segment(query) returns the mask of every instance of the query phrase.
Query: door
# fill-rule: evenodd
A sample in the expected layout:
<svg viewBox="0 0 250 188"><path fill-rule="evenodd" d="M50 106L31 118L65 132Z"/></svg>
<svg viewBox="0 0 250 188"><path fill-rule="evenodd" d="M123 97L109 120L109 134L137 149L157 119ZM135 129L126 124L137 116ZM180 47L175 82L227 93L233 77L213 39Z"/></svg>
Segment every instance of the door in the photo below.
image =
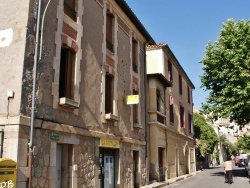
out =
<svg viewBox="0 0 250 188"><path fill-rule="evenodd" d="M158 148L158 160L159 168L158 166L159 170L159 181L164 181L165 180L164 175L163 159L164 149L162 148Z"/></svg>
<svg viewBox="0 0 250 188"><path fill-rule="evenodd" d="M114 156L110 156L104 155L104 188L114 188Z"/></svg>
<svg viewBox="0 0 250 188"><path fill-rule="evenodd" d="M139 152L137 151L133 151L133 180L134 188L139 188L138 174L139 172Z"/></svg>
<svg viewBox="0 0 250 188"><path fill-rule="evenodd" d="M175 155L176 159L175 157L176 161L175 163L177 164L175 164L176 168L176 177L180 176L179 175L178 171L179 173L179 156L178 152L179 152L177 148L176 149L176 157Z"/></svg>
<svg viewBox="0 0 250 188"><path fill-rule="evenodd" d="M61 188L61 168L62 170L61 166L61 162L62 158L61 160L62 152L62 145L57 145L56 152L56 188Z"/></svg>

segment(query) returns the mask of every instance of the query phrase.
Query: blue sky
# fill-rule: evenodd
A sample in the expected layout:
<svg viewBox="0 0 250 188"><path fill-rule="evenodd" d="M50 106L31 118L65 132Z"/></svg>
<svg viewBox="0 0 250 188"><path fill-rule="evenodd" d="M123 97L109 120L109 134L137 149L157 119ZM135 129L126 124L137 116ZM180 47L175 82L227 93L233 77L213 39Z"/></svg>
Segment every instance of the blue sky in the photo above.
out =
<svg viewBox="0 0 250 188"><path fill-rule="evenodd" d="M201 108L201 103L205 103L208 92L204 91L204 88L200 88L201 84L199 76L203 74L202 65L199 63L202 59L204 55L206 45L208 41L215 42L219 34L223 24L230 18L234 19L236 21L241 19L250 20L250 0L125 0L129 6L155 41L157 43L164 43L168 44L172 51L191 80L195 87L193 94L194 108Z"/></svg>

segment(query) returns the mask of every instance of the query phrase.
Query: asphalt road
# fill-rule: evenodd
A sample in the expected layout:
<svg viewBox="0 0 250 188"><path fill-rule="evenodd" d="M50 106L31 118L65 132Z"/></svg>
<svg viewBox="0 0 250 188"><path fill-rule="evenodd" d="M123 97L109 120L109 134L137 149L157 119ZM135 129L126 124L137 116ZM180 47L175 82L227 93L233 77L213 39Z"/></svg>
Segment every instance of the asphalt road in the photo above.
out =
<svg viewBox="0 0 250 188"><path fill-rule="evenodd" d="M167 186L164 187L167 188L229 188L227 187L236 188L250 188L249 180L246 176L244 167L239 167L235 166L233 170L233 179L234 183L230 184L224 183L225 179L224 178L224 169L221 167L214 167L210 169L205 169L199 173L198 173L194 176L181 181L176 182Z"/></svg>

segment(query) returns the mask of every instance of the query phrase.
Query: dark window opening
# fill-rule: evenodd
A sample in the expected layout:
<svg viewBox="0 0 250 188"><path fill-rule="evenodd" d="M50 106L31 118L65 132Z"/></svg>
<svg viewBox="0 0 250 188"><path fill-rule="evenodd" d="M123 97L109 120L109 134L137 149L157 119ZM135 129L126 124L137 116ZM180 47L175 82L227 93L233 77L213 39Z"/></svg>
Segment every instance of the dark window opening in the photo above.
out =
<svg viewBox="0 0 250 188"><path fill-rule="evenodd" d="M183 128L185 127L185 116L184 107L180 105L180 127Z"/></svg>
<svg viewBox="0 0 250 188"><path fill-rule="evenodd" d="M190 114L188 114L188 118L189 126L189 133L192 133L192 115Z"/></svg>
<svg viewBox="0 0 250 188"><path fill-rule="evenodd" d="M188 97L188 101L189 105L191 100L190 99L190 90L189 86L187 86L187 91Z"/></svg>
<svg viewBox="0 0 250 188"><path fill-rule="evenodd" d="M138 118L138 104L133 104L132 109L133 107L133 122L134 124L139 123ZM138 95L138 92L134 90L133 93L133 95Z"/></svg>
<svg viewBox="0 0 250 188"><path fill-rule="evenodd" d="M106 114L111 113L112 115L113 111L113 77L111 75L107 74L106 76L105 89L105 112Z"/></svg>
<svg viewBox="0 0 250 188"><path fill-rule="evenodd" d="M174 123L174 104L173 97L171 96L169 96L169 107L170 113L169 111L170 121L172 123Z"/></svg>
<svg viewBox="0 0 250 188"><path fill-rule="evenodd" d="M107 13L106 22L106 48L112 52L114 52L113 36L113 22L114 18L112 14L111 13Z"/></svg>
<svg viewBox="0 0 250 188"><path fill-rule="evenodd" d="M168 62L168 71L169 81L173 82L173 77L172 66L171 62Z"/></svg>
<svg viewBox="0 0 250 188"><path fill-rule="evenodd" d="M76 21L77 19L77 12L75 10L75 0L64 0L64 13L69 16L72 20Z"/></svg>
<svg viewBox="0 0 250 188"><path fill-rule="evenodd" d="M137 42L135 39L132 39L132 63L133 67L132 67L134 72L138 72L138 67L137 52L137 47L138 43Z"/></svg>
<svg viewBox="0 0 250 188"><path fill-rule="evenodd" d="M60 68L59 87L59 97L65 97L70 99L74 99L74 84L75 70L74 72L75 66L75 52L71 50L72 49L66 47L62 47L61 50Z"/></svg>
<svg viewBox="0 0 250 188"><path fill-rule="evenodd" d="M179 94L182 94L182 77L183 76L179 75Z"/></svg>

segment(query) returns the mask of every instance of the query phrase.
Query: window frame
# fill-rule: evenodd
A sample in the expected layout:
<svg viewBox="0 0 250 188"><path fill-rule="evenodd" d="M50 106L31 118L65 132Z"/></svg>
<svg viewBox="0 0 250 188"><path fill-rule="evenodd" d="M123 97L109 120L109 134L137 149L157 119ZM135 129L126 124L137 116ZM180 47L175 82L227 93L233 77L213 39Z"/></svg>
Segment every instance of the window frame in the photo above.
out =
<svg viewBox="0 0 250 188"><path fill-rule="evenodd" d="M182 89L183 91L182 86L182 77L180 73L179 76L179 93L181 96L183 92Z"/></svg>
<svg viewBox="0 0 250 188"><path fill-rule="evenodd" d="M113 53L114 53L114 15L108 10L107 9L106 20L106 48Z"/></svg>
<svg viewBox="0 0 250 188"><path fill-rule="evenodd" d="M189 105L191 103L191 99L190 96L191 98L190 91L191 91L189 86L187 84L187 93L188 97L187 95Z"/></svg>
<svg viewBox="0 0 250 188"><path fill-rule="evenodd" d="M63 45L61 48L60 66L59 79L59 98L63 98L64 97L69 99L74 100L74 89L75 77L76 71L75 73L76 56L76 52L72 49L68 47Z"/></svg>
<svg viewBox="0 0 250 188"><path fill-rule="evenodd" d="M139 124L139 114L138 109L139 111L139 105L138 104L134 104L132 105L133 117L133 124L136 125L134 124ZM138 91L134 90L133 91L133 95L138 95Z"/></svg>
<svg viewBox="0 0 250 188"><path fill-rule="evenodd" d="M113 108L114 92L114 79L113 75L112 75L108 73L106 73L105 78L105 114L113 114L114 109Z"/></svg>
<svg viewBox="0 0 250 188"><path fill-rule="evenodd" d="M134 72L138 73L138 42L133 36L132 41L132 68Z"/></svg>
<svg viewBox="0 0 250 188"><path fill-rule="evenodd" d="M64 0L64 13L74 21L76 22L77 20L77 13L75 9L76 7L76 0Z"/></svg>
<svg viewBox="0 0 250 188"><path fill-rule="evenodd" d="M188 114L188 118L189 128L189 133L192 133L193 132L192 127L192 123L193 125L192 121L193 123L192 116L189 112Z"/></svg>
<svg viewBox="0 0 250 188"><path fill-rule="evenodd" d="M173 69L172 64L169 60L168 63L168 71L169 81L173 82Z"/></svg>
<svg viewBox="0 0 250 188"><path fill-rule="evenodd" d="M174 99L170 94L169 99L169 117L170 123L174 123Z"/></svg>
<svg viewBox="0 0 250 188"><path fill-rule="evenodd" d="M180 106L180 126L181 128L185 128L185 109L181 104Z"/></svg>

